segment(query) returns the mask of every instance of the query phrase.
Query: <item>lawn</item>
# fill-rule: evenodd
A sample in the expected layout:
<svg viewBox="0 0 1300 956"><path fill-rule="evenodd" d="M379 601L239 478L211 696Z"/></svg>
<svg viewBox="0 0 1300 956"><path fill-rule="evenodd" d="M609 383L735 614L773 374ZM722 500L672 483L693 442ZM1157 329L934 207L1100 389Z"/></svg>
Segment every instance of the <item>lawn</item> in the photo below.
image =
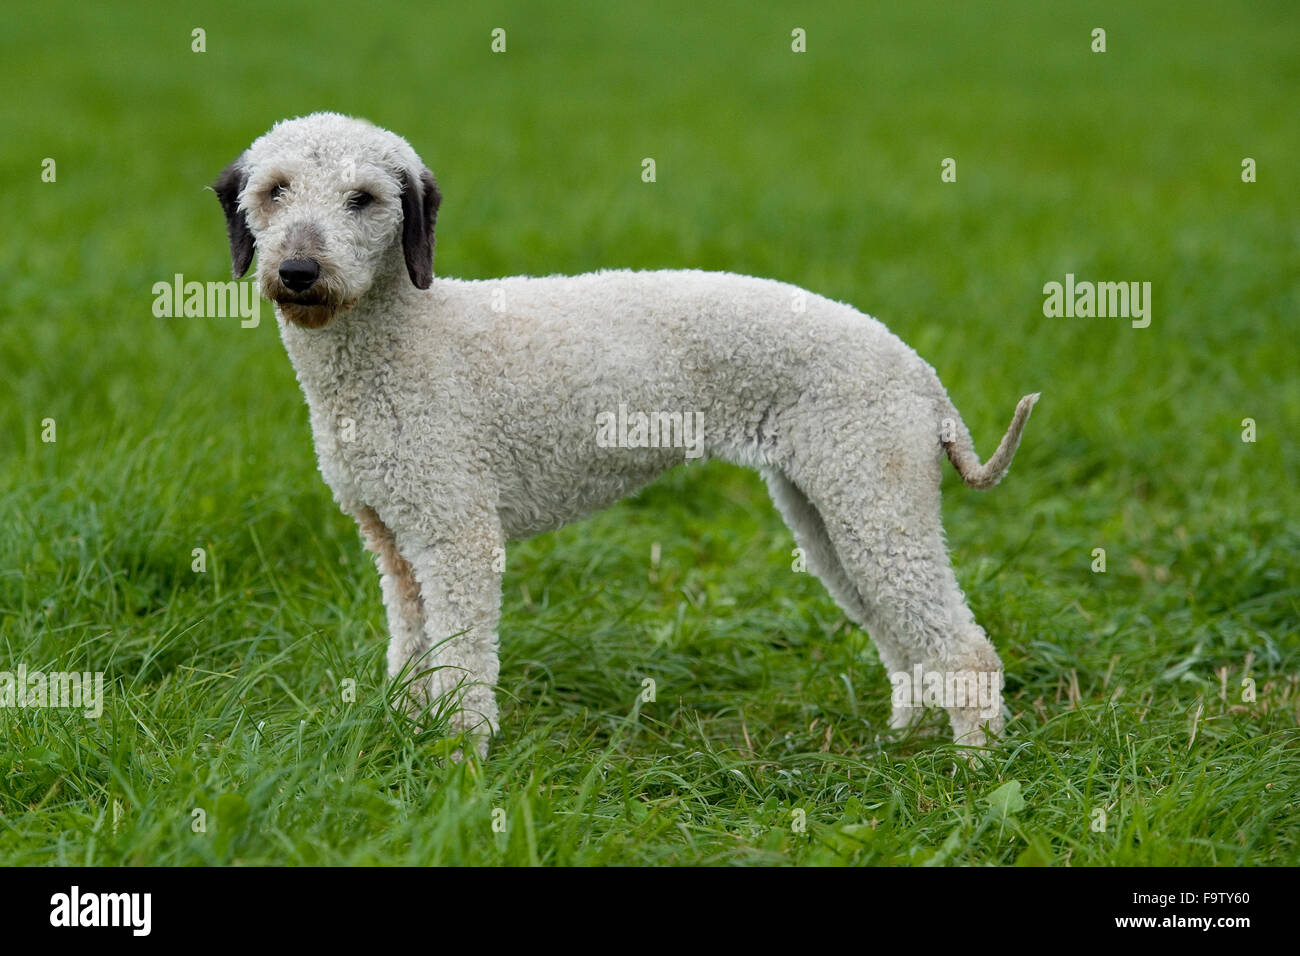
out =
<svg viewBox="0 0 1300 956"><path fill-rule="evenodd" d="M0 164L9 214L0 242L0 670L103 672L103 714L0 706L0 864L1300 864L1300 382L1298 378L1300 12L1289 2L815 4L426 4L341 11L300 0L139 6L45 0L8 10L0 37ZM961 757L937 712L911 734L887 730L889 681L866 634L851 626L815 578L792 570L793 542L755 474L716 463L681 468L617 508L509 550L502 628L502 732L485 762L454 763L439 725L416 734L393 717L384 668L386 629L374 566L316 471L305 406L266 304L256 329L232 319L155 317L154 283L229 277L224 221L206 183L274 120L319 109L359 114L406 135L436 173L443 192L435 272L465 278L617 267L722 269L788 280L876 315L936 367L987 457L1022 393L1043 392L1008 480L988 494L967 490L946 465L944 519L959 580L1007 665L1008 734L978 761ZM1043 286L1066 278L1151 283L1151 319L1045 317Z"/></svg>

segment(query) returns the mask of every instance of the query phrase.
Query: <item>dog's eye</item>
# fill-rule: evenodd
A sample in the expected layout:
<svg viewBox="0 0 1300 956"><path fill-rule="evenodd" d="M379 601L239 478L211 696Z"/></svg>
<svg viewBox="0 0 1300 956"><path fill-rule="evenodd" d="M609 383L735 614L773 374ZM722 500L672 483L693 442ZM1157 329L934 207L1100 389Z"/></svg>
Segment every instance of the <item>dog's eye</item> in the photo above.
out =
<svg viewBox="0 0 1300 956"><path fill-rule="evenodd" d="M283 181L279 181L272 186L269 192L269 197L274 201L279 201L284 193L288 188L288 183Z"/></svg>
<svg viewBox="0 0 1300 956"><path fill-rule="evenodd" d="M349 209L357 210L362 209L370 205L374 200L373 194L363 191L354 191L349 195L347 203Z"/></svg>

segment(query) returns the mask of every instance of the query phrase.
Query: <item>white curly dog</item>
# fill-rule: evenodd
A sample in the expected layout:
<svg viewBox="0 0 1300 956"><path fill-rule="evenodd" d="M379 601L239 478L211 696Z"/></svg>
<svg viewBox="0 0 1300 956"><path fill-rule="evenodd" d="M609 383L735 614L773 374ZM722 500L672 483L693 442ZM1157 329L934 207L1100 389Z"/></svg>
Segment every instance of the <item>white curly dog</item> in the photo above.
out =
<svg viewBox="0 0 1300 956"><path fill-rule="evenodd" d="M947 709L955 739L977 747L1003 728L1001 660L967 606L949 562L940 518L941 461L945 452L968 486L989 489L1006 473L1037 395L1023 397L995 454L982 465L964 424L933 369L881 323L855 309L777 281L704 271L607 271L579 276L468 281L432 278L433 229L441 198L432 175L405 139L359 119L320 113L278 123L226 168L213 187L225 212L235 277L244 276L257 248L259 291L275 303L280 333L307 400L320 470L341 508L355 517L377 558L390 631L389 674L415 673L414 702L455 706L454 728L469 735L481 754L497 728L498 630L505 542L556 528L619 500L688 457L702 455L760 469L807 562L849 618L869 631L892 679L939 675L948 698L895 695L891 727L906 726L926 703ZM992 698L974 699L974 687L991 688Z"/></svg>

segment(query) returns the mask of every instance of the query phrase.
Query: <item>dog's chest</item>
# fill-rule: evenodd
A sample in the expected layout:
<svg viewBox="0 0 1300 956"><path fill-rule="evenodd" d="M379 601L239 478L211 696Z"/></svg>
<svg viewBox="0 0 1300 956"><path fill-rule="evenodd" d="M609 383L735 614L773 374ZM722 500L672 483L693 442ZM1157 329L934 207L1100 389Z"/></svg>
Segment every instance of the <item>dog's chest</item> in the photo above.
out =
<svg viewBox="0 0 1300 956"><path fill-rule="evenodd" d="M334 394L311 402L311 426L321 474L340 503L365 502L374 497L376 486L387 487L392 485L400 460L393 452L399 447L400 421L384 414L376 405L376 395L367 396L365 402L344 388Z"/></svg>

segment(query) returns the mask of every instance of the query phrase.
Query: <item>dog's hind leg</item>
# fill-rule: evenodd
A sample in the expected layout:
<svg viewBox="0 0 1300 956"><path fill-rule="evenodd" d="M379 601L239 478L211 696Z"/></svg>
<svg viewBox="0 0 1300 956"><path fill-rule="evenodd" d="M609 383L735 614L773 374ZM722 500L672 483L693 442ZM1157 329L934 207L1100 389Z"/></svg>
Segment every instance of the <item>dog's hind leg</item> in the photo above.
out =
<svg viewBox="0 0 1300 956"><path fill-rule="evenodd" d="M939 490L942 449L938 422L931 422L927 410L902 410L890 421L877 423L860 454L845 453L843 446L796 456L791 473L818 512L836 556L869 612L868 624L893 681L900 677L911 701L942 706L948 713L956 741L977 747L985 742L985 729L1002 732L1002 665L994 648L972 615L951 566L941 524ZM918 664L922 685L916 688Z"/></svg>
<svg viewBox="0 0 1300 956"><path fill-rule="evenodd" d="M914 660L907 655L905 648L896 646L877 624L873 624L870 609L836 552L821 514L804 493L780 471L772 467L761 468L774 503L792 532L809 568L821 581L846 616L873 637L882 664L889 675L910 672ZM890 726L895 729L901 729L920 718L920 709L895 704L891 711Z"/></svg>
<svg viewBox="0 0 1300 956"><path fill-rule="evenodd" d="M924 705L937 704L948 712L955 741L977 747L985 743L985 727L1000 734L1004 722L1001 713L1003 677L1001 661L982 628L975 621L951 567L938 518L937 500L931 517L925 518L924 510L906 509L910 519L906 523L890 512L899 502L874 496L846 510L840 507L824 509L831 539L848 570L875 609L877 644L895 648L897 656L920 668L918 694ZM918 677L914 670L902 680L909 689Z"/></svg>

